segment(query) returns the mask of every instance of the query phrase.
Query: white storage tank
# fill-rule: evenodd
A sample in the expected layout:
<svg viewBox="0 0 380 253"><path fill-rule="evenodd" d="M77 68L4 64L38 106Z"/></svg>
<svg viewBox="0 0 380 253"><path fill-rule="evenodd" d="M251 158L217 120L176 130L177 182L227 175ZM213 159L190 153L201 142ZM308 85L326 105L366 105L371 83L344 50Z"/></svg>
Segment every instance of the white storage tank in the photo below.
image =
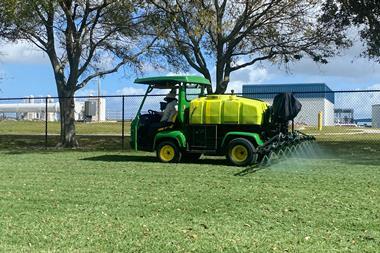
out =
<svg viewBox="0 0 380 253"><path fill-rule="evenodd" d="M372 127L379 128L380 128L380 104L374 104L376 105L372 105Z"/></svg>

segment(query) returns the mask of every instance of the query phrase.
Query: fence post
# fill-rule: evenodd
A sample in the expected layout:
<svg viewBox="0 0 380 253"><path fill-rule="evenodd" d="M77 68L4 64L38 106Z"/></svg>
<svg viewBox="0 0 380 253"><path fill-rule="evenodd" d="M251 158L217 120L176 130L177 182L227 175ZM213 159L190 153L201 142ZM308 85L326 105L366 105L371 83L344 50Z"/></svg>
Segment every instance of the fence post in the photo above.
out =
<svg viewBox="0 0 380 253"><path fill-rule="evenodd" d="M123 94L122 99L122 150L124 150L125 146L125 137L124 139L125 135L125 97Z"/></svg>
<svg viewBox="0 0 380 253"><path fill-rule="evenodd" d="M322 131L323 125L323 112L319 112L318 115L318 130L321 131Z"/></svg>
<svg viewBox="0 0 380 253"><path fill-rule="evenodd" d="M45 147L47 150L48 146L48 97L45 97Z"/></svg>

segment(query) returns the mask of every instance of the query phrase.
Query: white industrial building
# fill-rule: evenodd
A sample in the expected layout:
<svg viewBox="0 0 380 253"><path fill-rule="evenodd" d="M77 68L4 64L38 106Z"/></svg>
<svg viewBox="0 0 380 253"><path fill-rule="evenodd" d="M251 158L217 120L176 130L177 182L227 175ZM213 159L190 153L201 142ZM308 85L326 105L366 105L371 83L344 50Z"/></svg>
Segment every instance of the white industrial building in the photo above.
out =
<svg viewBox="0 0 380 253"><path fill-rule="evenodd" d="M279 93L287 92L289 93L293 93L302 104L302 108L295 120L295 124L303 124L311 126L317 126L318 122L318 113L322 111L323 117L323 126L334 126L334 94L330 88L324 83L303 83L301 84L273 84L243 85L243 96L262 100L270 104L273 104L273 98Z"/></svg>
<svg viewBox="0 0 380 253"><path fill-rule="evenodd" d="M354 113L354 109L350 108L335 108L334 111L334 124L339 126L344 125L346 126L355 125Z"/></svg>
<svg viewBox="0 0 380 253"><path fill-rule="evenodd" d="M34 98L34 95L26 98L19 103L0 103L0 115L12 115L11 117L17 120L44 120L47 118L48 121L58 121L60 118L59 114L60 112L60 103L51 98L48 98L48 103L46 106L46 100L39 98ZM95 98L90 98L85 101L75 101L75 120L79 121L91 119L91 121L106 121L106 102L104 98L97 98L93 97Z"/></svg>

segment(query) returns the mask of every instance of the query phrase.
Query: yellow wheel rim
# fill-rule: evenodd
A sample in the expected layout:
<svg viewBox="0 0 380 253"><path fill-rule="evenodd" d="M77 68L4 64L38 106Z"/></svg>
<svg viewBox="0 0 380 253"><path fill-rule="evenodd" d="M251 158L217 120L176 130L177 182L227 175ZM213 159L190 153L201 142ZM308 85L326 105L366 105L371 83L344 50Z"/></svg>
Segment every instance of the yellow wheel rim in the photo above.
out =
<svg viewBox="0 0 380 253"><path fill-rule="evenodd" d="M175 151L173 147L170 145L165 145L161 147L160 152L160 159L165 162L169 162L174 159L175 155Z"/></svg>
<svg viewBox="0 0 380 253"><path fill-rule="evenodd" d="M235 162L239 163L240 162L244 162L248 157L248 150L245 146L241 145L237 145L233 147L231 151L231 159Z"/></svg>

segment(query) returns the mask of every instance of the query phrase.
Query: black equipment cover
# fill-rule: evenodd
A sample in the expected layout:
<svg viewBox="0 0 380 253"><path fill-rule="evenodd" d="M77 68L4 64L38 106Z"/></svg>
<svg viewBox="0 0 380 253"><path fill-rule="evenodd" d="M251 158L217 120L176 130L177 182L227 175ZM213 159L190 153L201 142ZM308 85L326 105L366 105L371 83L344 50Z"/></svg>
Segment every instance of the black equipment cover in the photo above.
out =
<svg viewBox="0 0 380 253"><path fill-rule="evenodd" d="M276 122L281 123L285 123L289 121L294 119L298 114L300 111L302 107L301 103L296 99L292 93L280 93L274 97L273 105L272 110L273 108L273 120Z"/></svg>

